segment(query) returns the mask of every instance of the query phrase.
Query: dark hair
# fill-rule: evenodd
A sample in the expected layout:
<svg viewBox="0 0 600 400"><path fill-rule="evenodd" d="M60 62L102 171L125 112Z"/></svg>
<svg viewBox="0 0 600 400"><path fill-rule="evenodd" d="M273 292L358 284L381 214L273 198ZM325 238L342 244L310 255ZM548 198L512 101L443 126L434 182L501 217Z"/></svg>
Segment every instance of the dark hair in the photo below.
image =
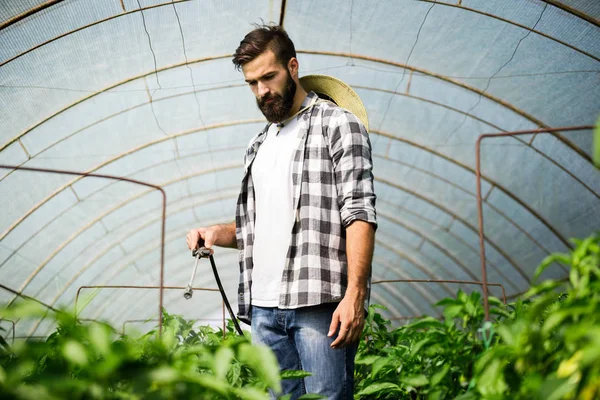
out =
<svg viewBox="0 0 600 400"><path fill-rule="evenodd" d="M251 61L260 55L268 49L274 52L277 61L285 67L292 57L296 57L296 53L294 45L287 33L281 26L277 25L255 24L256 29L253 30L246 35L235 52L232 60L237 70L240 70L243 65Z"/></svg>

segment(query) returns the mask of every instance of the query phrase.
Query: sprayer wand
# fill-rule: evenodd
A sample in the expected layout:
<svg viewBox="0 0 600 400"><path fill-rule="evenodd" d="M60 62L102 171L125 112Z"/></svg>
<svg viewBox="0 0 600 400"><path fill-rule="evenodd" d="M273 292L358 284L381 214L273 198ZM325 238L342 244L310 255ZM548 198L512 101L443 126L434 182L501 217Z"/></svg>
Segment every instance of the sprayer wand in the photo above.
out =
<svg viewBox="0 0 600 400"><path fill-rule="evenodd" d="M223 287L210 249L204 248L204 240L199 237L198 247L192 251L192 255L195 259L194 267L190 281L184 293L184 299L191 299L193 294L193 283L200 258L209 258L216 282L221 295L229 314L239 335L244 336L243 332L233 312Z"/></svg>

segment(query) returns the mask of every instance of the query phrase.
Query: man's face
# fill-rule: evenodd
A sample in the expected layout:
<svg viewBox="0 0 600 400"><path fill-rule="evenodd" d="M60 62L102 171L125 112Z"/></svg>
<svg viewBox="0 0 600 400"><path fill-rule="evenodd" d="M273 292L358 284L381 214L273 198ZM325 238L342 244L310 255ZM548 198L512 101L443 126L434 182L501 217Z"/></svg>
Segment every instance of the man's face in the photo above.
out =
<svg viewBox="0 0 600 400"><path fill-rule="evenodd" d="M242 66L242 70L246 81L255 95L258 107L269 122L280 122L288 117L293 106L294 98L296 91L296 83L293 79L288 69L279 63L271 50L267 50L253 60Z"/></svg>

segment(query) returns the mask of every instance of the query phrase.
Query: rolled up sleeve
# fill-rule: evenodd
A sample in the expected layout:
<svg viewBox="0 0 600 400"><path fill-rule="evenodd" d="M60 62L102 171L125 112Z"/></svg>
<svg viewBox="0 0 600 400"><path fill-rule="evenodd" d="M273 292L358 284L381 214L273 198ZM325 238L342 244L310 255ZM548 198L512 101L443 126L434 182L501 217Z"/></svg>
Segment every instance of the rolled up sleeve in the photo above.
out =
<svg viewBox="0 0 600 400"><path fill-rule="evenodd" d="M372 158L371 145L368 134L363 124L352 114L344 110L340 110L339 114L332 116L329 126L330 130L330 145L335 177L335 181L342 221L345 227L357 219L370 223L377 229L376 212L376 196L374 192L374 180L372 170Z"/></svg>

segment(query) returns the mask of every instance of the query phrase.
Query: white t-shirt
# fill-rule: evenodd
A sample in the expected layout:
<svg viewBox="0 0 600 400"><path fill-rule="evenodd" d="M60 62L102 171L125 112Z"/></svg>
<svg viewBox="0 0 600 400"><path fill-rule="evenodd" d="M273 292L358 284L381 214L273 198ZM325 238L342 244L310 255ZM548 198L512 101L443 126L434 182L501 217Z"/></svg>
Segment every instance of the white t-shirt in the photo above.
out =
<svg viewBox="0 0 600 400"><path fill-rule="evenodd" d="M252 179L254 187L256 210L255 233L253 249L252 293L252 304L265 307L277 307L279 303L279 292L288 249L291 241L291 231L294 223L292 172L291 168L294 152L297 146L299 126L297 118L293 118L279 131L275 123L271 125L265 139L259 149L251 168Z"/></svg>

